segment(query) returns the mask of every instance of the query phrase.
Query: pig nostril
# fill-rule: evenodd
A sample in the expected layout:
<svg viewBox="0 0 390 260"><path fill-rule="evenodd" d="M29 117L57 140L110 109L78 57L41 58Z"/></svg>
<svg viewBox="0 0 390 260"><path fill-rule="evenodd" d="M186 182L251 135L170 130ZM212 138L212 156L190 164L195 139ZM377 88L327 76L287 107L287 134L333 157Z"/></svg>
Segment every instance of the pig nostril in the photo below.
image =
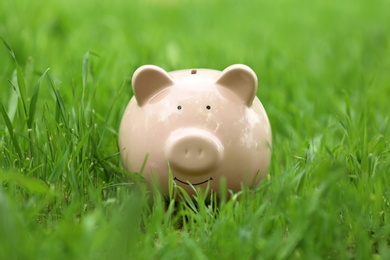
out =
<svg viewBox="0 0 390 260"><path fill-rule="evenodd" d="M209 106L208 104L206 107L207 110L210 110L211 108L210 104Z"/></svg>
<svg viewBox="0 0 390 260"><path fill-rule="evenodd" d="M178 108L176 109L181 110L182 108L182 106L180 105L176 107Z"/></svg>

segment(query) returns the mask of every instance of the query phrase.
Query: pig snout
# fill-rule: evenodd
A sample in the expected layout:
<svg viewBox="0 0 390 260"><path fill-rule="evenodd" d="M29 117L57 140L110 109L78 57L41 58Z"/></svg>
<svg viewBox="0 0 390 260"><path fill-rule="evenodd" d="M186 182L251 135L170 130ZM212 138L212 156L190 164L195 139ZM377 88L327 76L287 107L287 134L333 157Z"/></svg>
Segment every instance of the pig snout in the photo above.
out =
<svg viewBox="0 0 390 260"><path fill-rule="evenodd" d="M174 131L167 140L166 155L170 166L173 170L177 170L185 174L202 174L215 168L223 157L223 146L217 137L213 134L205 130L194 128L185 128Z"/></svg>

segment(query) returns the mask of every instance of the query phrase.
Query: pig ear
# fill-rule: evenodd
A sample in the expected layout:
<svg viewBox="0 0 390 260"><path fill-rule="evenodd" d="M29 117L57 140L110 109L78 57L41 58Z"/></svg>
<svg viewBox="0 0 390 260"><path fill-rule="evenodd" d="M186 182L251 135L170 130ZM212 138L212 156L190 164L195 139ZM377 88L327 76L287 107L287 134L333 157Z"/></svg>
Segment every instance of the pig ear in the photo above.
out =
<svg viewBox="0 0 390 260"><path fill-rule="evenodd" d="M173 84L173 79L169 76L167 72L161 68L157 66L151 65L144 65L137 69L134 73L132 80L132 85L135 98L139 106L143 105L151 98L159 92L165 88Z"/></svg>
<svg viewBox="0 0 390 260"><path fill-rule="evenodd" d="M252 69L245 65L239 64L235 64L237 65L232 65L223 70L221 74L216 81L216 83L231 90L241 98L247 105L247 106L251 106L255 97L257 89L257 79L256 75Z"/></svg>

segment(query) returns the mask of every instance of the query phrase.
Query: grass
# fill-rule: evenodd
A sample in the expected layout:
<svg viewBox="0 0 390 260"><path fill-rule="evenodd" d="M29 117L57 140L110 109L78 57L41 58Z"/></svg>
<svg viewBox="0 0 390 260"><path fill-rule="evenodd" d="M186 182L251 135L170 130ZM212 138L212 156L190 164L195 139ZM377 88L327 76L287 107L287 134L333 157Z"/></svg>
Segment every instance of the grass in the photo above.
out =
<svg viewBox="0 0 390 260"><path fill-rule="evenodd" d="M388 129L390 85L390 21L388 17L389 3L383 0L365 1L257 1L152 1L112 1L105 3L75 0L54 2L18 0L0 2L0 32L3 42L0 52L0 182L0 259L178 259L323 259L388 259L390 255L390 149ZM182 199L175 201L146 188L139 176L124 172L120 163L117 144L118 128L122 114L132 94L130 82L132 73L138 66L151 63L172 70L194 67L221 69L235 63L246 63L257 72L260 84L258 95L266 109L273 128L273 155L269 173L255 190L246 188L229 198L209 198L201 191L191 200L179 189L172 187L172 191L181 195Z"/></svg>

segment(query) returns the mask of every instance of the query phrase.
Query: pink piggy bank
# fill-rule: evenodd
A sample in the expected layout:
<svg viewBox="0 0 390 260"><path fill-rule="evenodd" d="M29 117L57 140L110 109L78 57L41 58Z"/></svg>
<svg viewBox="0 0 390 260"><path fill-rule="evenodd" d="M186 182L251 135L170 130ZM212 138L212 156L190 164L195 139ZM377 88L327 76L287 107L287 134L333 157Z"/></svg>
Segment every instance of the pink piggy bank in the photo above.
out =
<svg viewBox="0 0 390 260"><path fill-rule="evenodd" d="M266 172L271 159L271 127L263 106L256 96L257 86L257 75L246 65L232 65L222 71L206 69L193 69L168 72L157 66L146 65L137 69L132 77L133 96L124 113L119 132L119 144L122 163L125 169L131 172L142 172L142 176L149 182L156 180L164 193L168 193L169 170L171 169L173 180L191 194L195 193L191 186L205 188L208 184L213 191L219 190L220 178L226 178L227 188L234 192L239 191L242 184L249 186L257 183Z"/></svg>

